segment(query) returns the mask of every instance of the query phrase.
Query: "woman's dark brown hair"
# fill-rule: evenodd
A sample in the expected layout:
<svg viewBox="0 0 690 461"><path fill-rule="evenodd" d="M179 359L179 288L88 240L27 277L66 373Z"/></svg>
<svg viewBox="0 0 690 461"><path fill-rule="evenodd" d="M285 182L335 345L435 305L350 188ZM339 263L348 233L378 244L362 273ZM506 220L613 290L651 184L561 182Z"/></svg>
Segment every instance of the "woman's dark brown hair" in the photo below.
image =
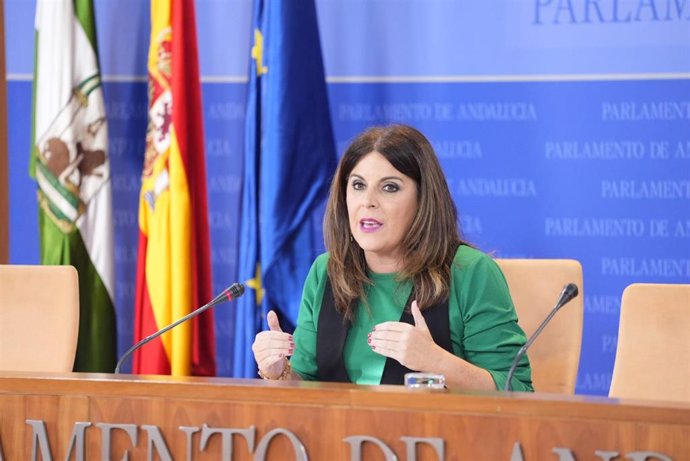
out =
<svg viewBox="0 0 690 461"><path fill-rule="evenodd" d="M424 135L416 129L405 125L392 125L383 127L373 127L360 134L349 146L340 161L332 183L324 221L324 240L329 253L328 272L334 296L336 309L351 321L354 316L352 301L365 298L365 287L370 284L364 252L351 237L346 200L349 175L361 159L371 152L377 152L384 156L396 169L416 182L418 194L418 209L408 232L401 243L403 255L402 269L398 275L400 280L412 280L416 299L421 310L448 299L451 267L457 246L461 243L457 222L457 212L440 165L431 145Z"/></svg>

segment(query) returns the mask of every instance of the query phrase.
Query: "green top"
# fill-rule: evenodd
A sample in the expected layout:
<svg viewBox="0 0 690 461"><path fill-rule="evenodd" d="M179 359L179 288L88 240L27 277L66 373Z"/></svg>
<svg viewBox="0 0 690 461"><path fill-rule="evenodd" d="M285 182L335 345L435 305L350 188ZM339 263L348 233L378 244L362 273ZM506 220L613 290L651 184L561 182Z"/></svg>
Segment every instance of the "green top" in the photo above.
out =
<svg viewBox="0 0 690 461"><path fill-rule="evenodd" d="M504 276L495 262L488 255L463 244L457 251L452 269L449 302L449 317L452 348L455 355L488 371L492 376L497 389L503 389L512 361L526 340L525 334L517 324L517 317ZM412 287L411 281L399 282L395 280L396 274L383 274L369 273L372 284L367 290L369 309L361 302L349 330L344 350L344 361L349 378L356 384L379 384L387 357L373 352L367 342L367 336L374 326L384 321L399 321ZM328 253L319 256L314 262L306 279L294 338L296 347L291 360L292 368L307 380L317 380L316 348L318 320L327 276ZM517 391L532 391L531 372L528 360L524 355L513 377L512 388Z"/></svg>

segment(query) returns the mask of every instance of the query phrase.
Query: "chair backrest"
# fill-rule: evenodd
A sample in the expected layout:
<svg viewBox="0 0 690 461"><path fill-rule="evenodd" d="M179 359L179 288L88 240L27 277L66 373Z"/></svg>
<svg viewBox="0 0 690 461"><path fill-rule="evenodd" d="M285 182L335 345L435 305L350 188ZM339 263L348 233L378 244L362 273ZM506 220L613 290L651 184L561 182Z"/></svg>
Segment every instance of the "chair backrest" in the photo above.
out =
<svg viewBox="0 0 690 461"><path fill-rule="evenodd" d="M609 397L690 402L690 284L639 284L631 284L624 290L622 298L617 348L611 386L609 393Z"/></svg>
<svg viewBox="0 0 690 461"><path fill-rule="evenodd" d="M71 266L40 266L0 265L0 370L10 371L31 371L62 372L72 371L76 351L79 323L79 300L78 277L76 269Z"/></svg>
<svg viewBox="0 0 690 461"><path fill-rule="evenodd" d="M529 338L552 310L565 285L571 282L577 284L580 294L560 310L531 346L528 353L532 370L532 380L535 391L565 394L574 394L580 357L583 322L583 280L581 264L577 260L555 259L496 259L506 278L518 316L518 323Z"/></svg>

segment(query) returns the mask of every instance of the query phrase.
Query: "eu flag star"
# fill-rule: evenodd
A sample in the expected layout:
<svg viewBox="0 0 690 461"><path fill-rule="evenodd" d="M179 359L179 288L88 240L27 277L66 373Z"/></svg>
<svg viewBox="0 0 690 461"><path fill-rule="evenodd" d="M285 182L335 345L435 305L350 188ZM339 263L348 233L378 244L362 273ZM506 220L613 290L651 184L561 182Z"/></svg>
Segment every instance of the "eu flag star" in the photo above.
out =
<svg viewBox="0 0 690 461"><path fill-rule="evenodd" d="M255 294L257 306L261 305L264 294L264 290L262 285L261 270L261 266L257 262L256 267L255 277L246 281L245 285L253 289L256 294Z"/></svg>
<svg viewBox="0 0 690 461"><path fill-rule="evenodd" d="M254 45L252 46L251 53L252 58L256 61L257 76L261 76L261 75L266 73L268 69L263 64L263 35L259 29L255 29L254 34Z"/></svg>

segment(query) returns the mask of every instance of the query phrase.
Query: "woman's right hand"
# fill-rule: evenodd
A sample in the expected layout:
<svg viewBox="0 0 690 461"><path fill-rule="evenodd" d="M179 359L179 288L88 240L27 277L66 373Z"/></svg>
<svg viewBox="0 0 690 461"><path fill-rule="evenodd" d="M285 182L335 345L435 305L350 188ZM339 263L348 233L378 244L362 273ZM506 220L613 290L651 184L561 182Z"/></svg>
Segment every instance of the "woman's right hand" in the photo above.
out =
<svg viewBox="0 0 690 461"><path fill-rule="evenodd" d="M294 348L294 341L292 335L284 332L280 327L277 315L274 311L270 311L267 315L267 321L269 326L269 330L258 333L252 346L252 350L259 369L263 375L271 379L277 379L283 372L286 366L287 357L292 355Z"/></svg>

